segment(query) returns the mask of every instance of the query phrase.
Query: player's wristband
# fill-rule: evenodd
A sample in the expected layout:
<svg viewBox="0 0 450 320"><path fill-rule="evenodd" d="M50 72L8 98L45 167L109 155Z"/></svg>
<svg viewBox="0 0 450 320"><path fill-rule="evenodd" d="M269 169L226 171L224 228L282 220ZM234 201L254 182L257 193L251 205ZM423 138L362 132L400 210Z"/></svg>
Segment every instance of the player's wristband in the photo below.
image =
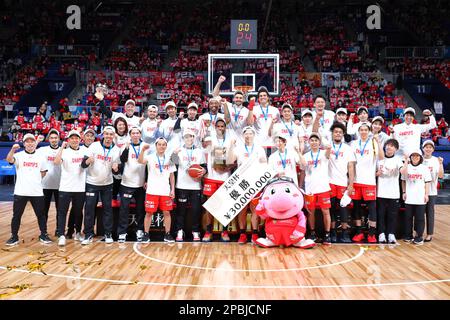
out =
<svg viewBox="0 0 450 320"><path fill-rule="evenodd" d="M252 99L249 103L247 108L251 111L253 111L254 105L255 105L255 101L253 100Z"/></svg>

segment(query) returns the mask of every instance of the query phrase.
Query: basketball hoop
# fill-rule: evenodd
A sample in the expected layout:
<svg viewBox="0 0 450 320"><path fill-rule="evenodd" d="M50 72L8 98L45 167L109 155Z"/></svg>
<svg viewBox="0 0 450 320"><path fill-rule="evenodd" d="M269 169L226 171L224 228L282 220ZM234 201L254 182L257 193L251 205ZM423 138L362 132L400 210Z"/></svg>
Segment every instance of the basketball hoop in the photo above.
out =
<svg viewBox="0 0 450 320"><path fill-rule="evenodd" d="M234 88L235 90L233 91L237 91L237 90L241 91L245 94L252 89L253 89L253 86L249 85L241 85L239 86L235 86Z"/></svg>

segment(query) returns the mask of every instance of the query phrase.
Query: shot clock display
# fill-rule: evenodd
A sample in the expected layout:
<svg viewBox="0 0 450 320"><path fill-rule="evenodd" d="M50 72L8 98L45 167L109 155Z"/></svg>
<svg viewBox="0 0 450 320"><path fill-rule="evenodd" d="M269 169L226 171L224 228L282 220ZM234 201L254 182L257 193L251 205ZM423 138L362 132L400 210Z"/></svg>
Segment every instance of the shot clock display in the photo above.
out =
<svg viewBox="0 0 450 320"><path fill-rule="evenodd" d="M230 42L231 49L244 50L252 50L257 49L257 20L231 20L231 27L230 29L231 33L230 38Z"/></svg>

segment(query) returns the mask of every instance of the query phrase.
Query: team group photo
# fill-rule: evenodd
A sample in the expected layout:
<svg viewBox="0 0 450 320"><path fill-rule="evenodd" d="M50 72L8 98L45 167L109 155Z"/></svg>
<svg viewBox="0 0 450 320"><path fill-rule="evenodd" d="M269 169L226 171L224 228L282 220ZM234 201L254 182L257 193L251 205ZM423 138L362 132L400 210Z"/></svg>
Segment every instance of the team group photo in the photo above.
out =
<svg viewBox="0 0 450 320"><path fill-rule="evenodd" d="M447 2L415 1L390 2L348 1L174 1L40 1L37 7L29 0L0 1L2 40L0 47L0 300L267 300L449 300L450 292L449 250L450 246L450 131L446 120L450 115L450 40Z"/></svg>

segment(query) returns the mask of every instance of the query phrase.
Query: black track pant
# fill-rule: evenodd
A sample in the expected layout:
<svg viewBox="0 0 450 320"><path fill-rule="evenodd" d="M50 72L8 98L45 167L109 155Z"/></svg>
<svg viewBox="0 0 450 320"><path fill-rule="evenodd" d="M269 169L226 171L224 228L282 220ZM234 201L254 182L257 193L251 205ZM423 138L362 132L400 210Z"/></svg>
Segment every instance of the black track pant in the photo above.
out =
<svg viewBox="0 0 450 320"><path fill-rule="evenodd" d="M376 222L377 220L376 201L374 200L372 201L366 201L366 202L368 209L368 215L369 221L371 221ZM353 220L360 220L361 218L361 212L362 210L361 205L363 201L361 200L354 200L353 214L352 215Z"/></svg>
<svg viewBox="0 0 450 320"><path fill-rule="evenodd" d="M383 233L388 234L395 234L396 230L397 222L397 218L400 206L399 199L377 198L377 228L379 234Z"/></svg>
<svg viewBox="0 0 450 320"><path fill-rule="evenodd" d="M201 190L194 190L176 189L177 201L176 228L177 232L179 230L184 229L185 218L187 210L187 204L190 203L192 212L192 232L200 232L201 202Z"/></svg>
<svg viewBox="0 0 450 320"><path fill-rule="evenodd" d="M44 213L46 220L46 224L48 220L48 215L49 209L51 204L52 196L54 196L55 202L56 211L58 210L59 200L59 195L58 197L59 192L58 189L43 189L44 197ZM57 216L56 214L56 219L58 219Z"/></svg>
<svg viewBox="0 0 450 320"><path fill-rule="evenodd" d="M82 228L82 219L78 221L75 221L75 213L72 205L69 215L68 222L67 230L68 229L67 233L68 235L72 235L75 231L77 232L81 232Z"/></svg>
<svg viewBox="0 0 450 320"><path fill-rule="evenodd" d="M44 213L44 196L39 196L35 197L14 195L13 210L13 216L11 224L11 231L12 235L18 235L19 230L21 222L21 219L28 201L30 201L33 208L35 214L38 220L38 223L41 234L46 234L47 230L46 219Z"/></svg>
<svg viewBox="0 0 450 320"><path fill-rule="evenodd" d="M413 218L414 220L414 229L417 233L417 236L422 237L424 232L425 224L425 205L417 205L405 204L405 227L404 232L405 238L412 238L413 232Z"/></svg>
<svg viewBox="0 0 450 320"><path fill-rule="evenodd" d="M57 235L61 236L65 235L65 229L67 213L71 202L72 204L72 212L73 210L75 224L81 225L82 217L83 207L85 200L85 192L69 192L59 191L59 204L57 212Z"/></svg>
<svg viewBox="0 0 450 320"><path fill-rule="evenodd" d="M117 197L120 191L121 183L122 180L120 179L116 179L114 176L113 179L113 188L112 199L117 200Z"/></svg>
<svg viewBox="0 0 450 320"><path fill-rule="evenodd" d="M143 187L137 188L133 188L120 185L120 196L121 202L119 214L119 222L117 231L118 235L127 233L129 222L129 205L133 197L135 198L136 208L136 219L138 226L138 230L144 230L144 225L145 213L144 209L145 191Z"/></svg>
<svg viewBox="0 0 450 320"><path fill-rule="evenodd" d="M339 199L335 197L331 198L331 208L330 212L331 216L331 221L336 223L337 219L337 215L338 217L340 214L340 219L341 223L348 223L348 211L347 207L341 207L340 204L340 199Z"/></svg>
<svg viewBox="0 0 450 320"><path fill-rule="evenodd" d="M98 196L100 195L102 203L103 209L103 223L105 234L111 234L113 226L113 218L111 200L112 202L112 184L104 186L97 186L89 184L86 184L86 191L85 212L84 229L84 233L86 237L94 235L95 212L98 200Z"/></svg>
<svg viewBox="0 0 450 320"><path fill-rule="evenodd" d="M429 200L427 204L426 205L425 211L426 215L426 223L427 235L433 235L434 233L434 227L435 205L437 197L438 196L429 196Z"/></svg>

